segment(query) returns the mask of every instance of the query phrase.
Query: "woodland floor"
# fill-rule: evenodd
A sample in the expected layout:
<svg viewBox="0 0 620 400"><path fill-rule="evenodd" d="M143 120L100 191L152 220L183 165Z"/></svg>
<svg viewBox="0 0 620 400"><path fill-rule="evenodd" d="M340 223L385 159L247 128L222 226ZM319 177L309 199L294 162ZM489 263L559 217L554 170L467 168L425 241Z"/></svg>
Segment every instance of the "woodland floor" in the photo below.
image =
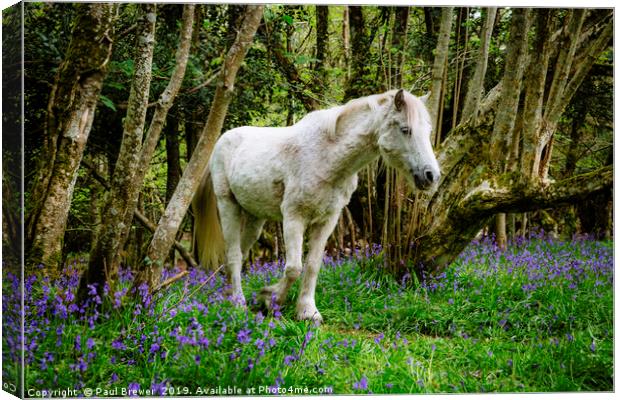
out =
<svg viewBox="0 0 620 400"><path fill-rule="evenodd" d="M100 311L76 307L74 296L83 259L68 265L62 278L54 283L32 277L26 278L26 317L25 326L26 396L61 395L42 391L72 388L80 393L98 395L136 395L294 394L613 391L613 243L581 238L559 242L539 235L512 243L504 253L489 241L472 243L444 273L419 284L406 277L399 283L382 271L379 249L344 261L327 259L319 277L316 303L326 322L320 327L294 320L294 303L298 288L295 284L287 305L266 315L236 308L225 298L223 280L196 269L166 290L136 302L128 292L132 278L130 271L122 271L121 284L102 299L94 295ZM17 309L18 279L8 274L4 278L3 380L11 382L17 375ZM244 288L251 310L259 288L281 276L282 262L252 264L244 276Z"/></svg>

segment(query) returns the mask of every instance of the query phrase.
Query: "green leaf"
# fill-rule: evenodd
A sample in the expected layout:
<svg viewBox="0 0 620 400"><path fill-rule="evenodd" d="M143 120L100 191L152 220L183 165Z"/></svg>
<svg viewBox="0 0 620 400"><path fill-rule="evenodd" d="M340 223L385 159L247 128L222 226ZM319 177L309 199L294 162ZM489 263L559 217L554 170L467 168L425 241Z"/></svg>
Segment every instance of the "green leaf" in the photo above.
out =
<svg viewBox="0 0 620 400"><path fill-rule="evenodd" d="M293 18L291 16L287 15L283 15L282 18L282 19L286 24L291 25L293 24Z"/></svg>
<svg viewBox="0 0 620 400"><path fill-rule="evenodd" d="M126 86L119 82L106 82L106 86L111 88L119 90L124 90Z"/></svg>
<svg viewBox="0 0 620 400"><path fill-rule="evenodd" d="M119 62L112 62L111 65L112 70L122 72L125 76L129 77L133 76L134 66L133 60L130 59Z"/></svg>
<svg viewBox="0 0 620 400"><path fill-rule="evenodd" d="M113 110L113 111L117 111L117 110L114 103L111 99L104 95L100 95L100 99L103 104L107 107Z"/></svg>

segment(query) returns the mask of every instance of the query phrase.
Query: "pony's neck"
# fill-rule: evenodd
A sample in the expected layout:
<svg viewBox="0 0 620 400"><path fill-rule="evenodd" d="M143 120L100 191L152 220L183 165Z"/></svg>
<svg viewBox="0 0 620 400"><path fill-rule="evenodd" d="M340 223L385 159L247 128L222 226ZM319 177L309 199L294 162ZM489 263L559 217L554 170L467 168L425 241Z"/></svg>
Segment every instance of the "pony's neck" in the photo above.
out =
<svg viewBox="0 0 620 400"><path fill-rule="evenodd" d="M346 106L341 110L337 120L334 134L329 136L324 140L325 146L323 166L325 166L326 180L335 181L352 176L379 156L377 132L378 127L376 116L377 111L372 109L366 104Z"/></svg>

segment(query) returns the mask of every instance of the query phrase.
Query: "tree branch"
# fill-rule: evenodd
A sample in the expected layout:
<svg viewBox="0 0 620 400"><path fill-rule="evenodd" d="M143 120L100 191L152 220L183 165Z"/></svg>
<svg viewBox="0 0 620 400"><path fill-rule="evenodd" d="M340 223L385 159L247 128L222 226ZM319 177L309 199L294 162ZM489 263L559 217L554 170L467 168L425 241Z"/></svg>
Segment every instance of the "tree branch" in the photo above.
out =
<svg viewBox="0 0 620 400"><path fill-rule="evenodd" d="M496 17L497 7L491 7L486 9L486 16L484 24L482 28L481 37L481 42L477 57L475 70L473 76L469 82L462 113L461 120L464 121L471 117L475 118L477 116L484 87L483 83L487 68L488 56L491 36Z"/></svg>
<svg viewBox="0 0 620 400"><path fill-rule="evenodd" d="M494 187L492 183L485 181L466 196L455 209L459 212L461 219L475 214L481 217L489 216L499 212L523 212L556 207L585 199L592 195L613 188L613 165L609 165L597 170L575 176L546 185L540 184L534 185L526 181L508 186L498 185Z"/></svg>
<svg viewBox="0 0 620 400"><path fill-rule="evenodd" d="M292 87L292 91L308 112L319 109L320 105L316 99L308 95L303 91L310 86L307 82L303 81L298 71L293 62L288 58L282 45L278 38L266 29L266 23L265 23L259 27L259 31L264 38L267 45L271 50L276 62L277 66L286 77Z"/></svg>
<svg viewBox="0 0 620 400"><path fill-rule="evenodd" d="M110 185L106 177L99 173L94 165L88 161L83 159L82 164L90 170L92 177L102 185L104 189L108 190L110 189ZM194 259L188 250L179 242L175 240L174 246L189 266L193 267L197 267L198 263ZM137 220L146 228L151 232L155 232L156 225L137 209L134 209L134 218Z"/></svg>

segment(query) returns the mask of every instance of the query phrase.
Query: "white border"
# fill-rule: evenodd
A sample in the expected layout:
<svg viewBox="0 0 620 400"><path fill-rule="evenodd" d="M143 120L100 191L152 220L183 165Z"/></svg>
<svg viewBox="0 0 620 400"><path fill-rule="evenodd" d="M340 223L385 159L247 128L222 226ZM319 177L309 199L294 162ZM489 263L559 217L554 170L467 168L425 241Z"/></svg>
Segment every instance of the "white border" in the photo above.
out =
<svg viewBox="0 0 620 400"><path fill-rule="evenodd" d="M417 7L426 6L487 6L510 7L581 8L616 8L616 2L612 0L599 0L591 2L573 0L569 1L554 0L536 1L529 1L482 0L474 1L453 0L449 1L433 0L415 1L389 0L384 3L377 0L335 1L317 1L298 0L289 2L283 1L270 1L262 3L278 4L282 3L343 5L348 4L371 5L405 5ZM501 399L532 400L551 399L574 400L590 399L594 400L615 398L615 393L585 392L571 392L567 393L539 393L519 394L515 393L485 394L467 394L449 395L435 394L427 395L439 400L456 398L466 400L493 398ZM618 323L616 312L620 303L619 296L615 295L614 302L614 328L615 332L614 349L614 389L616 389L618 382L617 378L618 364L616 357L618 353ZM616 52L614 54L614 125L618 123L618 113L616 107L617 84L615 79L618 66ZM231 0L219 1L204 0L192 2L218 4L227 3L244 4L261 2L249 0ZM618 152L615 148L616 141L614 131L614 176L618 176ZM16 1L0 0L0 8L4 9L16 3ZM406 399L416 399L421 395L399 395L390 397ZM16 398L5 392L0 390L0 399L12 399ZM352 395L338 395L329 397L336 399L350 399ZM188 1L169 0L157 2L164 3L187 3ZM614 245L614 263L618 258L618 247ZM386 395L363 396L371 399L382 398ZM614 25L614 46L616 36L618 32L618 24ZM299 396L294 398L316 399L316 396ZM614 222L616 221L616 200L614 195ZM618 293L618 284L614 279L614 294ZM614 239L618 233L617 224L614 224ZM264 399L264 397L243 397L243 399ZM124 1L112 0L112 2L127 3ZM147 0L139 0L134 2L151 2ZM2 100L0 95L0 110L2 105ZM2 66L0 58L0 71ZM0 357L0 369L2 362Z"/></svg>

